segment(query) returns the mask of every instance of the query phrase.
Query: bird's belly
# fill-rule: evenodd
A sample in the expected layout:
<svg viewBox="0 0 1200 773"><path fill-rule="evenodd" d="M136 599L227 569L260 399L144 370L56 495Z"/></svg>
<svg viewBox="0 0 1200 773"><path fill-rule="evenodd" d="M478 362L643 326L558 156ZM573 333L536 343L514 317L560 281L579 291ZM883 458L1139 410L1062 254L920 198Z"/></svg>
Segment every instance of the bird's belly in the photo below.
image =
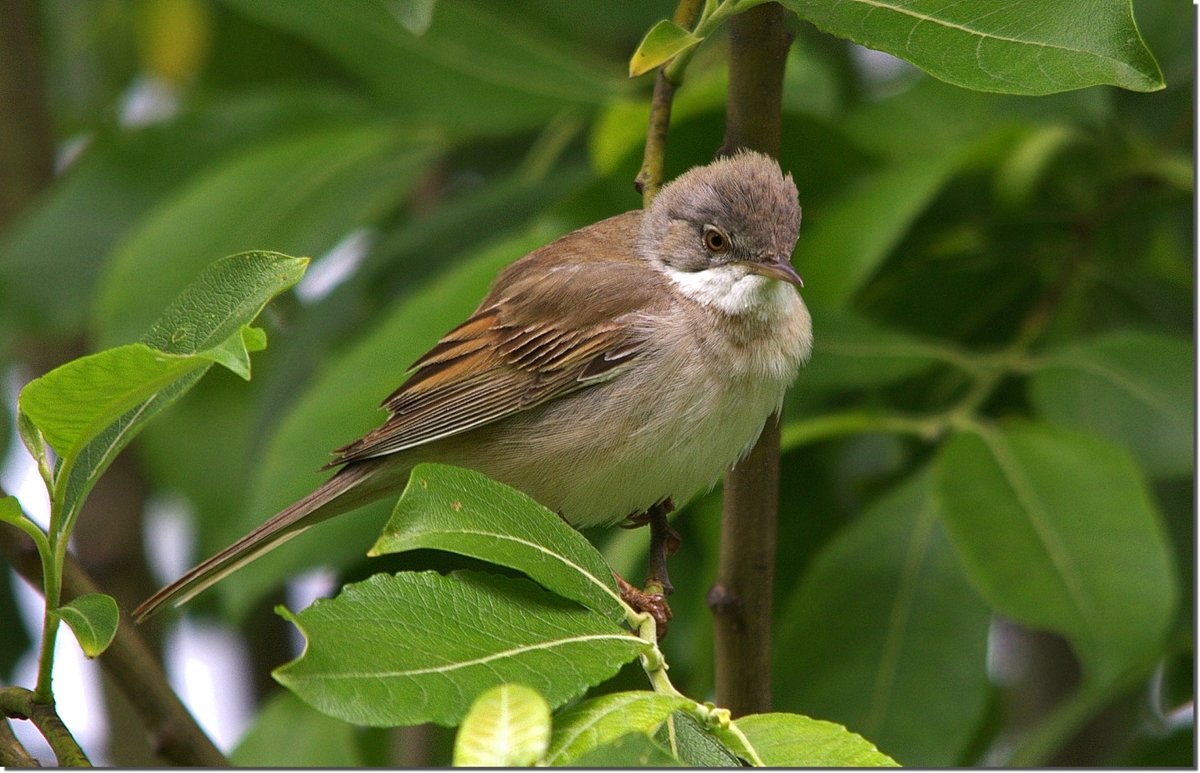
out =
<svg viewBox="0 0 1200 773"><path fill-rule="evenodd" d="M778 406L787 383L735 384L712 379L703 390L665 382L654 389L614 384L598 387L612 390L601 403L609 407L598 414L587 390L485 429L470 446L470 455L452 460L520 489L579 528L614 524L669 497L679 506L703 489L711 488L728 466L741 457L757 438L766 419Z"/></svg>

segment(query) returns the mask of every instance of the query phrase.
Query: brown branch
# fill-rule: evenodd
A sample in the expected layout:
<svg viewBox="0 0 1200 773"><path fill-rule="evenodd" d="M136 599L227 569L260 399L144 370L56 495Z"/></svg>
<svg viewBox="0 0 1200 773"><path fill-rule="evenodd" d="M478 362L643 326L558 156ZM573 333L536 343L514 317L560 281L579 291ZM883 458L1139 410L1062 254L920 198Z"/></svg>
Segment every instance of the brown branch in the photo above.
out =
<svg viewBox="0 0 1200 773"><path fill-rule="evenodd" d="M0 229L7 225L52 178L54 158L54 133L46 98L37 24L38 9L31 0L9 0L0 11L0 136L6 138L0 144Z"/></svg>
<svg viewBox="0 0 1200 773"><path fill-rule="evenodd" d="M780 438L777 415L769 418L753 451L725 475L721 545L717 580L708 597L714 617L715 680L717 702L737 716L768 711L771 707L770 656L774 570L777 528ZM730 76L725 137L720 153L728 155L743 147L778 156L781 139L781 106L783 73L790 36L784 28L784 10L772 1L730 19Z"/></svg>
<svg viewBox="0 0 1200 773"><path fill-rule="evenodd" d="M0 720L0 766L7 768L31 768L40 767L39 762L28 753L17 738L7 718Z"/></svg>
<svg viewBox="0 0 1200 773"><path fill-rule="evenodd" d="M130 701L153 739L156 753L168 762L183 766L227 767L230 763L201 729L170 686L154 654L137 633L129 616L122 610L120 625L112 644L99 658L99 662ZM37 588L41 588L41 565L31 541L17 529L6 524L0 524L0 551L19 574ZM82 568L68 554L62 585L64 602L81 595L100 591Z"/></svg>
<svg viewBox="0 0 1200 773"><path fill-rule="evenodd" d="M36 700L33 692L23 687L0 687L0 710L6 717L30 720L46 740L54 753L59 766L68 767L92 767L91 763L68 729L58 716L53 704L40 703Z"/></svg>

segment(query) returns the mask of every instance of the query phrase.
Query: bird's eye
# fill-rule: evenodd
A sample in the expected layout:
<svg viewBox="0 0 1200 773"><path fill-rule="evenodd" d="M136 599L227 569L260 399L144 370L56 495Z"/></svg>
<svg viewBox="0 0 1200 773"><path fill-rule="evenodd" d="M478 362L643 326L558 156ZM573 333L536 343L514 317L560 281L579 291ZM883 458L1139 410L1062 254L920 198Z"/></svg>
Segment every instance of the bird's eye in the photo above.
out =
<svg viewBox="0 0 1200 773"><path fill-rule="evenodd" d="M707 250L715 254L722 254L728 251L730 247L730 239L720 230L712 226L708 226L704 229L703 238L704 244Z"/></svg>

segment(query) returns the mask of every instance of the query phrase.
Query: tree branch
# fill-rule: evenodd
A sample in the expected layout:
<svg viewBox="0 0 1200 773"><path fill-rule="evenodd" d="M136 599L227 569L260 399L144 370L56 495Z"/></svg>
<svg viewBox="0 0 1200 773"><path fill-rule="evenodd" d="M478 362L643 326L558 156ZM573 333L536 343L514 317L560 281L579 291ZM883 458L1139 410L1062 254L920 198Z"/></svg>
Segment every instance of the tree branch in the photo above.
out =
<svg viewBox="0 0 1200 773"><path fill-rule="evenodd" d="M112 644L99 658L100 663L127 696L154 740L156 753L173 764L190 766L227 767L230 763L201 729L170 686L157 660L150 649L136 632L128 615L122 610L121 621ZM31 541L17 529L6 524L0 524L0 551L19 574L37 588L41 588L41 565ZM62 584L62 597L64 601L89 593L102 592L68 554Z"/></svg>
<svg viewBox="0 0 1200 773"><path fill-rule="evenodd" d="M780 433L777 414L768 419L754 450L725 475L723 515L718 577L707 598L714 617L715 678L717 702L737 716L771 710L771 677L770 664L773 584L777 529ZM783 8L772 1L730 19L730 77L727 106L726 133L720 152L727 155L744 148L778 156L781 139L781 106L783 73L790 36L785 29Z"/></svg>
<svg viewBox="0 0 1200 773"><path fill-rule="evenodd" d="M40 766L37 760L30 755L20 743L7 719L0 719L0 766L8 768L34 768Z"/></svg>
<svg viewBox="0 0 1200 773"><path fill-rule="evenodd" d="M0 145L0 220L0 229L12 221L33 196L52 179L54 158L54 133L46 101L37 23L37 9L31 0L13 0L4 4L0 17L0 135L6 139Z"/></svg>
<svg viewBox="0 0 1200 773"><path fill-rule="evenodd" d="M0 687L0 709L6 717L30 720L46 740L54 753L60 767L92 767L91 763L68 729L58 716L53 704L42 703L37 701L33 692L22 687Z"/></svg>

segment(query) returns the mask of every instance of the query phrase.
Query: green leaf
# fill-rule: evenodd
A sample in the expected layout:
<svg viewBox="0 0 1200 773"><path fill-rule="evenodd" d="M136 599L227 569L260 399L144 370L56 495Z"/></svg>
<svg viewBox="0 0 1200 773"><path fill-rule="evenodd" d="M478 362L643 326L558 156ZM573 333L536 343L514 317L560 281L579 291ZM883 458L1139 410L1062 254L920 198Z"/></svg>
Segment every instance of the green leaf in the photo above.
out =
<svg viewBox="0 0 1200 773"><path fill-rule="evenodd" d="M1194 377L1193 364L1194 346L1187 340L1144 331L1133 331L1113 334L1053 350L1036 359L1029 383L1030 395L1038 415L1054 422L1090 431L1128 447L1152 476L1180 476L1194 471Z"/></svg>
<svg viewBox="0 0 1200 773"><path fill-rule="evenodd" d="M11 496L0 497L0 523L6 523L23 531L34 543L45 572L52 559L51 555L52 551L45 531L25 514L18 500Z"/></svg>
<svg viewBox="0 0 1200 773"><path fill-rule="evenodd" d="M422 548L435 548L465 555L520 570L549 590L580 603L618 623L624 621L631 612L621 600L613 576L602 556L581 534L556 515L522 493L474 471L442 465L421 464L412 471L409 482L388 523L369 555L378 555Z"/></svg>
<svg viewBox="0 0 1200 773"><path fill-rule="evenodd" d="M569 767L580 768L632 768L693 766L681 762L675 758L659 744L645 734L633 732L594 747L572 760ZM737 766L736 758L731 765Z"/></svg>
<svg viewBox="0 0 1200 773"><path fill-rule="evenodd" d="M592 123L588 141L590 163L599 174L610 174L619 169L621 162L635 154L640 160L650 113L650 95L635 98L631 97L612 101L606 104ZM688 88L678 90L673 97L671 108L672 124L677 126L706 114L723 114L728 86L727 71L722 67L688 73Z"/></svg>
<svg viewBox="0 0 1200 773"><path fill-rule="evenodd" d="M458 724L477 695L499 684L516 681L537 689L553 707L562 704L609 676L646 649L646 643L601 616L546 592L527 580L461 571L446 576L428 572L375 576L363 582L346 586L335 599L321 600L297 615L283 613L298 626L308 642L302 656L274 671L276 679L320 711L359 724L386 726L434 722L444 725Z"/></svg>
<svg viewBox="0 0 1200 773"><path fill-rule="evenodd" d="M837 724L794 714L781 713L751 714L732 722L746 737L763 762L769 767L898 767L897 763L862 737Z"/></svg>
<svg viewBox="0 0 1200 773"><path fill-rule="evenodd" d="M89 658L95 658L106 650L115 636L119 622L119 610L115 599L105 594L94 593L80 596L54 610L54 614L68 624L74 633L85 655Z"/></svg>
<svg viewBox="0 0 1200 773"><path fill-rule="evenodd" d="M1047 425L1014 424L960 433L943 446L938 459L936 484L946 525L965 568L978 589L1001 613L1032 627L1060 632L1073 644L1094 683L1105 684L1132 665L1141 663L1159 649L1173 618L1178 594L1163 528L1136 465L1125 451L1095 436Z"/></svg>
<svg viewBox="0 0 1200 773"><path fill-rule="evenodd" d="M935 77L966 88L982 91L1037 95L1107 84L1137 91L1154 91L1164 87L1157 63L1144 44L1133 19L1129 1L1061 0L1050 4L1039 0L977 0L967 3L948 3L937 0L849 0L833 3L816 0L781 0L783 5L827 32L907 60Z"/></svg>
<svg viewBox="0 0 1200 773"><path fill-rule="evenodd" d="M677 759L677 763L690 767L741 767L741 760L706 728L692 716L682 711L675 711L659 729L654 737L660 743Z"/></svg>
<svg viewBox="0 0 1200 773"><path fill-rule="evenodd" d="M212 361L206 358L168 355L137 342L71 361L33 381L22 391L20 405L23 412L39 430L49 445L61 458L73 460L81 448L123 415L151 398L191 371L210 365Z"/></svg>
<svg viewBox="0 0 1200 773"><path fill-rule="evenodd" d="M222 161L168 198L115 245L99 285L92 315L101 340L107 345L130 340L151 323L159 313L214 256L261 248L297 255L319 255L342 239L349 230L373 223L394 209L409 191L432 154L430 141L382 122L324 128L299 137L289 136Z"/></svg>
<svg viewBox="0 0 1200 773"><path fill-rule="evenodd" d="M549 745L551 726L550 707L537 691L523 685L510 683L500 685L485 692L476 699L460 726L454 744L453 765L457 767L529 767L541 760Z"/></svg>
<svg viewBox="0 0 1200 773"><path fill-rule="evenodd" d="M382 3L328 3L317 0L291 0L285 3L263 3L250 0L227 0L227 4L252 19L305 39L337 61L387 104L401 108L406 120L415 125L438 124L459 135L497 134L542 127L565 108L596 105L627 91L627 84L617 76L619 64L598 59L589 47L564 38L563 30L538 23L535 15L526 11L515 13L491 4L441 0L428 28L417 38L397 23L389 9Z"/></svg>
<svg viewBox="0 0 1200 773"><path fill-rule="evenodd" d="M461 263L403 299L374 329L365 331L352 348L323 366L314 383L298 398L263 447L245 505L219 524L227 531L217 540L226 544L252 529L273 513L311 491L322 479L313 472L328 460L330 449L352 440L380 424L385 416L377 407L382 398L393 391L405 378L405 368L472 312L501 268L559 233L535 230L515 238L507 238L463 259ZM362 556L376 538L393 503L379 502L348 518L337 519L317 527L337 537L324 539L298 538L260 558L239 572L239 582L218 585L228 611L235 617L300 568L318 564L340 567Z"/></svg>
<svg viewBox="0 0 1200 773"><path fill-rule="evenodd" d="M365 120L368 110L362 100L329 88L287 87L275 82L269 87L251 87L240 93L217 89L194 101L176 120L135 129L124 127L99 128L82 154L0 237L0 317L18 328L45 331L63 338L81 334L96 284L106 263L101 260L130 229L135 229L148 214L209 170L218 168L237 155L265 147L263 138L295 137L334 124ZM185 230L173 233L172 251L195 238L211 238L206 229L189 222ZM238 243L229 248L204 252L204 259L265 245ZM147 304L151 320L170 298L169 294L157 302ZM144 328L136 328L120 343L131 339ZM139 276L134 284L139 286L150 277ZM156 263L154 271L168 268Z"/></svg>
<svg viewBox="0 0 1200 773"><path fill-rule="evenodd" d="M1087 135L1073 126L1060 124L1035 127L1019 140L996 171L995 184L996 198L1005 206L1014 212L1029 208L1033 203L1035 195L1054 168L1053 162L1071 148L1087 141Z"/></svg>
<svg viewBox="0 0 1200 773"><path fill-rule="evenodd" d="M15 497L9 496L0 497L0 522L8 523L15 525L25 517L19 502Z"/></svg>
<svg viewBox="0 0 1200 773"><path fill-rule="evenodd" d="M949 345L932 342L866 321L847 309L812 309L817 327L812 358L803 371L800 379L804 392L813 389L839 389L876 387L914 375L936 364L961 362L965 358Z"/></svg>
<svg viewBox="0 0 1200 773"><path fill-rule="evenodd" d="M833 307L844 306L871 278L892 250L951 177L969 157L971 144L942 148L938 154L919 156L858 179L829 202L806 213L806 224L801 231L794 260L805 280L804 296L818 306Z"/></svg>
<svg viewBox="0 0 1200 773"><path fill-rule="evenodd" d="M347 768L368 765L359 747L355 726L316 711L290 692L281 690L265 704L231 754L231 761L239 767Z"/></svg>
<svg viewBox="0 0 1200 773"><path fill-rule="evenodd" d="M176 299L139 343L125 345L73 360L30 382L21 392L19 407L59 456L71 461L83 447L123 415L142 406L192 371L206 368L214 362L225 364L245 378L249 377L248 351L242 328L259 313L271 297L297 282L308 261L269 253L257 252L228 257L211 265ZM249 338L258 349L263 345L258 335Z"/></svg>
<svg viewBox="0 0 1200 773"><path fill-rule="evenodd" d="M48 490L53 487L53 480L52 463L45 439L37 427L27 415L22 412L18 411L16 418L17 430L22 442L37 465L39 472Z"/></svg>
<svg viewBox="0 0 1200 773"><path fill-rule="evenodd" d="M601 696L584 701L564 711L556 717L550 748L545 761L549 765L574 766L581 755L599 746L613 741L631 732L651 734L662 724L673 711L693 705L692 701L680 696L674 696L644 691L630 691Z"/></svg>
<svg viewBox="0 0 1200 773"><path fill-rule="evenodd" d="M298 281L308 261L272 253L254 252L231 256L213 263L170 305L140 343L126 345L68 362L24 386L18 399L20 412L60 457L54 481L55 496L63 502L67 528L90 487L116 455L151 418L188 390L215 361L230 361L248 376L246 342L261 347L260 335L245 336L242 329L253 320L272 297Z"/></svg>
<svg viewBox="0 0 1200 773"><path fill-rule="evenodd" d="M774 692L779 707L837 721L873 740L902 763L922 767L954 766L977 730L990 690L985 664L991 611L971 587L941 524L930 471L922 471L880 500L832 539L814 559L782 612L775 640Z"/></svg>
<svg viewBox="0 0 1200 773"><path fill-rule="evenodd" d="M699 44L702 40L671 20L663 19L656 23L646 34L631 57L629 64L629 77L637 77L657 67L683 52Z"/></svg>

